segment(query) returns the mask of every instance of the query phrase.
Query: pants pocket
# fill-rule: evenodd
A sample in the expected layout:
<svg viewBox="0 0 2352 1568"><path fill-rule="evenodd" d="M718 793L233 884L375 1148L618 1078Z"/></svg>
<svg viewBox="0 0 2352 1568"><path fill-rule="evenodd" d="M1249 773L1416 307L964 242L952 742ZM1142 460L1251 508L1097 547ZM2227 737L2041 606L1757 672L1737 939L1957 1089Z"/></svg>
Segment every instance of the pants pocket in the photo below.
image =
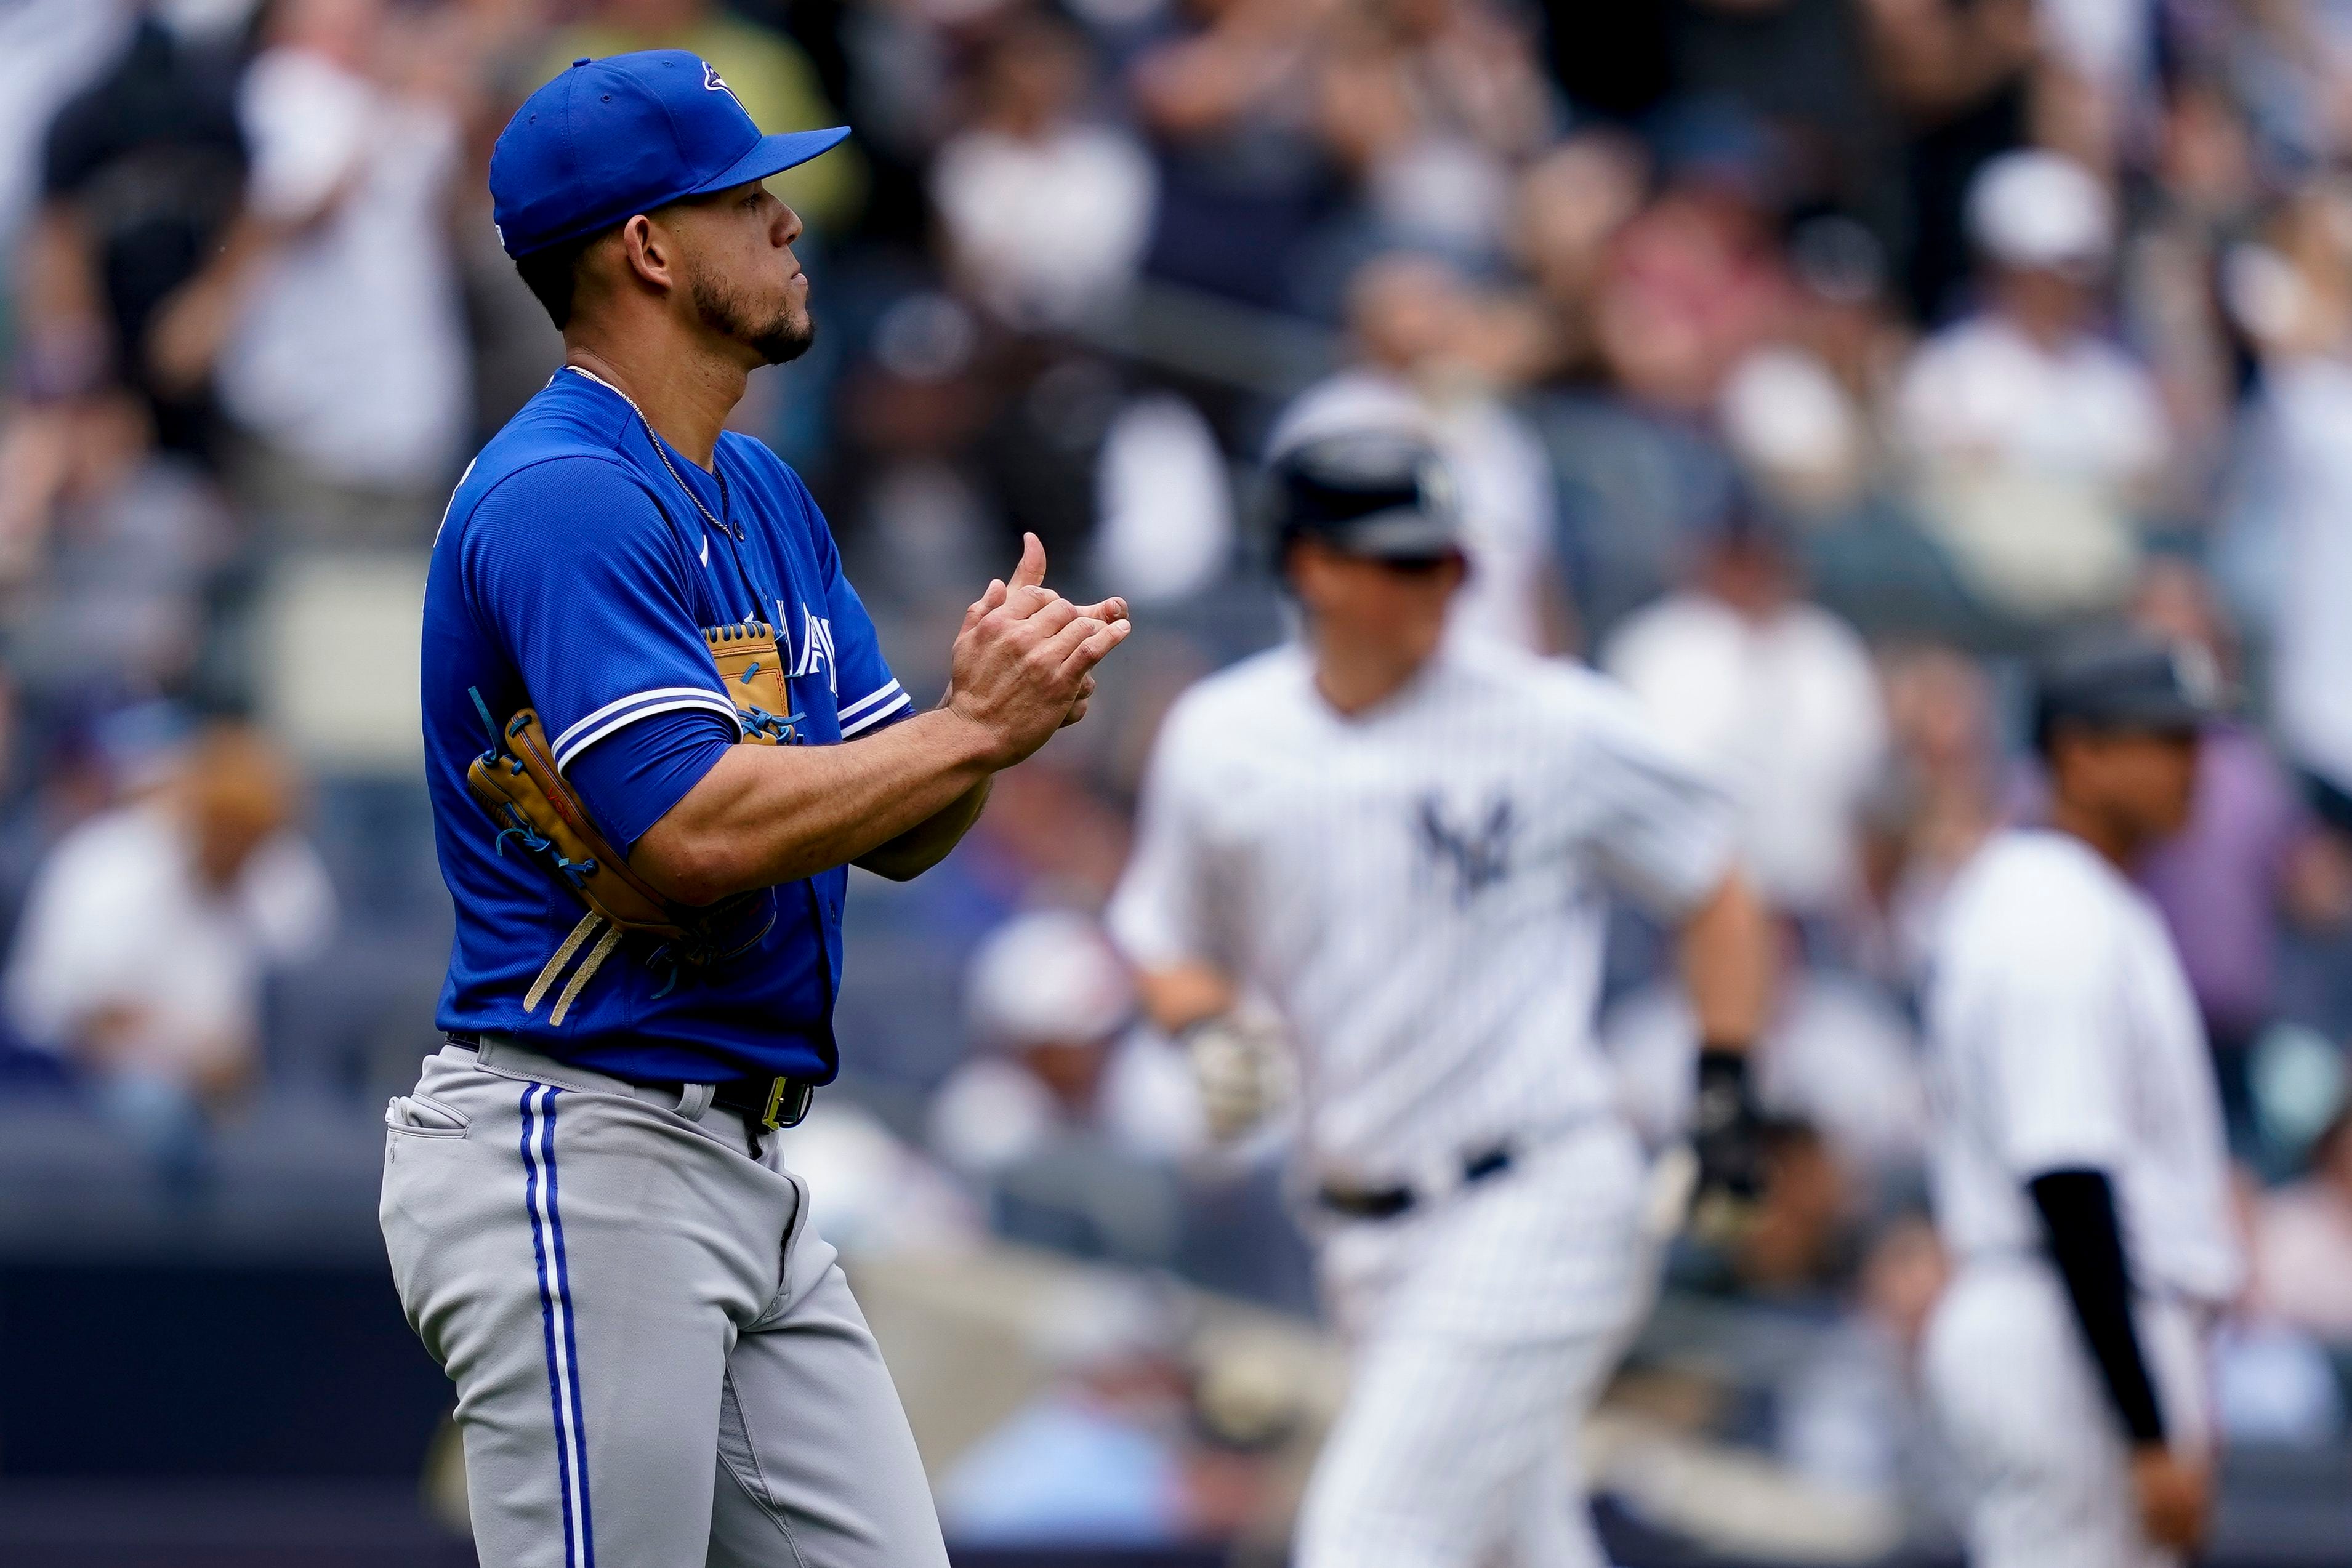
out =
<svg viewBox="0 0 2352 1568"><path fill-rule="evenodd" d="M464 1137L469 1129L470 1118L443 1103L414 1092L408 1095L394 1097L388 1103L384 1118L386 1126L394 1133L428 1137Z"/></svg>

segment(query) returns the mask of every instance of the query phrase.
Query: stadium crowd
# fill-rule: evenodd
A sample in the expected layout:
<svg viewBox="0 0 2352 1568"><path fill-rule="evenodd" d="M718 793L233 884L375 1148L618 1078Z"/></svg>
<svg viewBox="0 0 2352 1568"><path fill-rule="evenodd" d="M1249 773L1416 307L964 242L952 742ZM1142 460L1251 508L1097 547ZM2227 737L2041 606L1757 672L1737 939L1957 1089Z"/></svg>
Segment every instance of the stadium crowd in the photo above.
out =
<svg viewBox="0 0 2352 1568"><path fill-rule="evenodd" d="M1748 866L1783 922L1787 969L1762 1081L1780 1120L1764 1222L1731 1253L1680 1249L1660 1327L1635 1350L1629 1399L1686 1412L1676 1349L1707 1343L1720 1386L1692 1425L1762 1448L1831 1494L1893 1500L1907 1535L1947 1530L1906 1363L1943 1266L1922 1219L1918 957L1943 883L1995 824L2037 810L2021 701L2032 656L2073 628L2126 617L2204 646L2243 694L2242 716L2209 737L2194 823L2144 870L2198 991L2239 1156L2253 1282L2223 1338L2221 1411L2243 1443L2340 1443L2352 1375L2352 9L2330 0L1683 0L1544 8L1488 0L4 0L0 16L0 243L6 284L0 439L0 932L8 936L0 1107L62 1104L147 1160L179 1213L232 1201L235 1137L289 1097L371 1109L425 1049L447 922L415 774L414 618L423 556L458 471L558 362L557 338L499 249L484 183L491 139L524 94L572 58L657 46L697 51L769 129L850 123L851 142L774 183L808 224L818 348L756 382L740 419L808 477L908 685L932 681L962 604L1035 531L1066 579L1129 596L1139 631L1087 724L1007 778L971 843L908 888L859 883L841 1017L845 1082L803 1134L828 1227L850 1251L966 1248L983 1231L1305 1312L1312 1302L1278 1196L1279 1134L1212 1148L1181 1060L1139 1024L1129 980L1093 922L1123 863L1129 806L1159 712L1187 681L1282 634L1252 483L1268 449L1338 427L1412 425L1447 455L1475 548L1456 631L1591 660L1632 685L1738 792ZM973 1538L1155 1539L1234 1527L1250 1399L1202 1400L1171 1347L1182 1318L1150 1294L1046 1322L1055 1391L971 1448L941 1484L950 1525ZM1612 941L1607 1037L1644 1129L1669 1138L1696 1031L1630 915Z"/></svg>

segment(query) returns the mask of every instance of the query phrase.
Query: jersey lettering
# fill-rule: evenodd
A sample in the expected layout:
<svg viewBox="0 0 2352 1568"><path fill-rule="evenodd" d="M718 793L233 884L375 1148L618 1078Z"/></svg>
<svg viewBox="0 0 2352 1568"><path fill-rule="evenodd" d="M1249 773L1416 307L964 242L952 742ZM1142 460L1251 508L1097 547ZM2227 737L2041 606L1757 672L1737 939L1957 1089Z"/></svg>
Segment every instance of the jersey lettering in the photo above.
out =
<svg viewBox="0 0 2352 1568"><path fill-rule="evenodd" d="M1457 905L1467 905L1482 890L1507 878L1515 824L1512 804L1507 797L1495 799L1481 821L1457 826L1447 821L1447 809L1437 793L1424 795L1419 803L1418 824L1423 846L1440 864L1451 870Z"/></svg>

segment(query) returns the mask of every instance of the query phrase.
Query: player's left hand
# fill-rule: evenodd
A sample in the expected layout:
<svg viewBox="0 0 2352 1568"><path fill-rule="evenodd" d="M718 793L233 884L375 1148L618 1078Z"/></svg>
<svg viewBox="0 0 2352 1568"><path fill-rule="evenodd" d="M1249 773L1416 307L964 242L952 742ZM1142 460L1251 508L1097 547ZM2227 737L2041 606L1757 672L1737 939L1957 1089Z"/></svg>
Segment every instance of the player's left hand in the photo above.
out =
<svg viewBox="0 0 2352 1568"><path fill-rule="evenodd" d="M1703 1236L1720 1239L1739 1229L1762 1193L1765 1153L1763 1119L1753 1099L1744 1052L1708 1047L1701 1051L1698 1063L1698 1090L1693 1110L1692 1145L1698 1165L1692 1201L1692 1227Z"/></svg>
<svg viewBox="0 0 2352 1568"><path fill-rule="evenodd" d="M2179 1455L2159 1442L2136 1447L2132 1459L2132 1475L2144 1531L2154 1544L2176 1551L2191 1551L2202 1542L2210 1508L2210 1481L2204 1464Z"/></svg>
<svg viewBox="0 0 2352 1568"><path fill-rule="evenodd" d="M969 632L982 619L1003 604L1012 586L1003 580L992 580L982 598L968 607L958 636ZM1093 604L1075 607L1076 616L1105 622L1126 619L1129 611L1124 599L1113 598ZM1076 725L1085 716L1097 686L1096 677L1090 673L1081 682L1075 700L1061 721L1061 728ZM1033 538L1024 538L1024 554L1015 572L1015 583L1025 581L1034 555L1038 566L1034 582L1028 584L1053 599L1060 596L1042 587L1042 550L1037 550ZM951 685L943 704L953 696Z"/></svg>

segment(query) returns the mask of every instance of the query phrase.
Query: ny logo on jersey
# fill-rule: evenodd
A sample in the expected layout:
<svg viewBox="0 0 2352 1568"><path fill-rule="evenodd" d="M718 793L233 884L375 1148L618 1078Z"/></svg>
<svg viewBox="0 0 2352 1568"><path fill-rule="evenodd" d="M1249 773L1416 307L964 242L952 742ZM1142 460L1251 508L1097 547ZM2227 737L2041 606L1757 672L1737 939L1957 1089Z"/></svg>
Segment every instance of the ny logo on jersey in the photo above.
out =
<svg viewBox="0 0 2352 1568"><path fill-rule="evenodd" d="M1459 827L1449 821L1445 802L1436 792L1423 796L1418 807L1418 824L1423 845L1439 864L1451 869L1457 904L1467 905L1484 888L1501 882L1508 874L1510 850L1515 826L1512 804L1507 797L1496 799L1486 810L1483 821L1466 821Z"/></svg>
<svg viewBox="0 0 2352 1568"><path fill-rule="evenodd" d="M803 602L802 606L803 632L799 656L791 672L794 678L812 676L822 666L826 674L829 687L837 695L837 662L829 619L815 617ZM780 622L788 625L788 616L780 616Z"/></svg>

